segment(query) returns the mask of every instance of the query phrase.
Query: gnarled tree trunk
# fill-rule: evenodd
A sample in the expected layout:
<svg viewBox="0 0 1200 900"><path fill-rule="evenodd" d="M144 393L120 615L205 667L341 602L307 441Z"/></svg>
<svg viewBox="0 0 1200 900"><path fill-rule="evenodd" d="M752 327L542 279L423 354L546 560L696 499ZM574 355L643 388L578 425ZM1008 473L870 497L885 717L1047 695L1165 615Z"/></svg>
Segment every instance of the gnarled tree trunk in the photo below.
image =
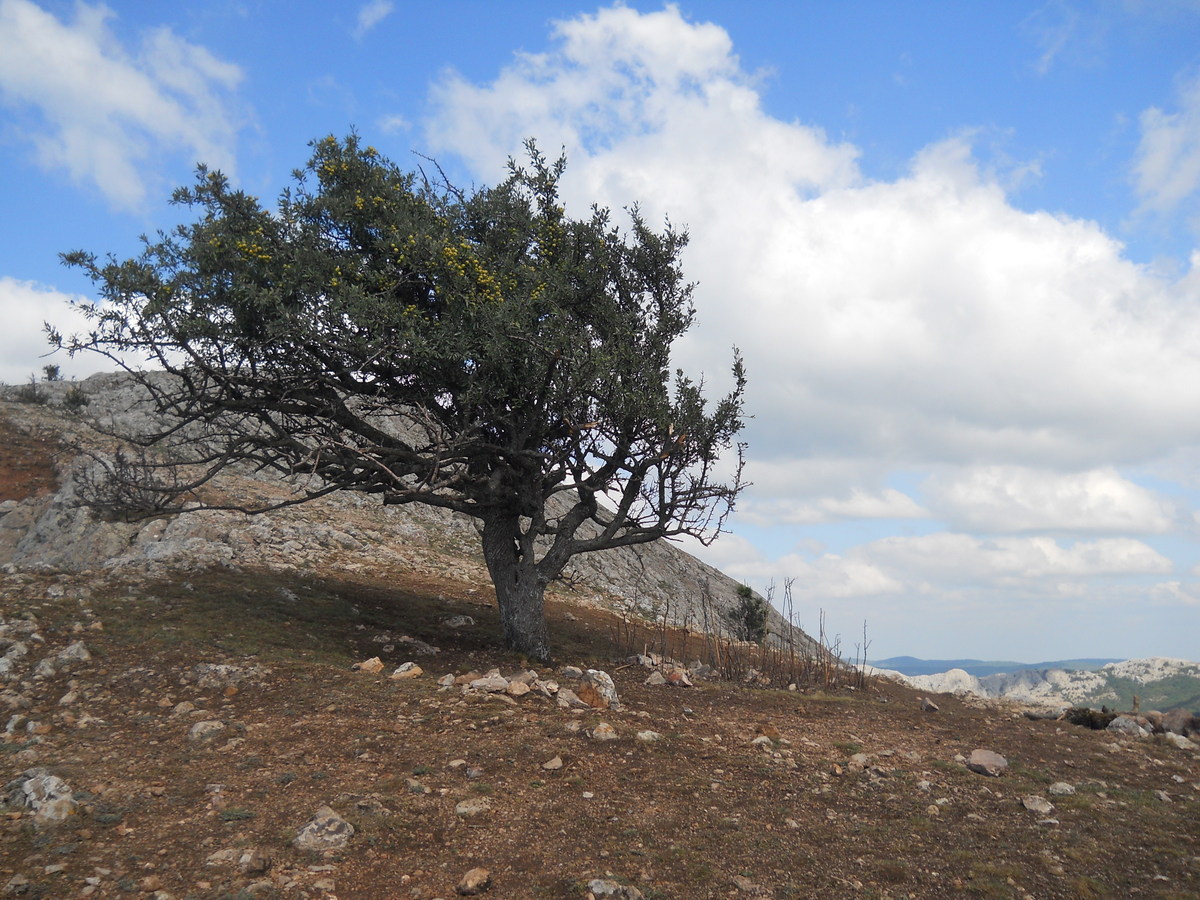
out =
<svg viewBox="0 0 1200 900"><path fill-rule="evenodd" d="M522 552L519 529L519 520L516 516L500 515L484 519L482 540L483 554L495 588L505 642L508 647L537 660L549 658L549 638L544 612L544 595L546 581L538 569L531 553Z"/></svg>

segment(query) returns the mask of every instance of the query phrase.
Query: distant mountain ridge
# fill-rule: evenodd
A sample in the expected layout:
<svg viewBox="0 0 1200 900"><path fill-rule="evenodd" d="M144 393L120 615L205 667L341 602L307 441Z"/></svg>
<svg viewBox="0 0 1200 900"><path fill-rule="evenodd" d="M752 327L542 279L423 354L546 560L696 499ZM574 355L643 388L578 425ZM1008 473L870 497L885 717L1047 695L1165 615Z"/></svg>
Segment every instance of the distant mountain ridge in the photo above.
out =
<svg viewBox="0 0 1200 900"><path fill-rule="evenodd" d="M1108 662L1095 669L1057 667L1053 665L975 675L960 667L954 667L942 672L911 675L880 665L874 667L875 674L893 678L916 689L937 693L972 694L983 697L999 698L1052 706L1107 706L1128 711L1138 704L1142 710L1158 709L1163 711L1179 707L1195 710L1200 709L1200 663L1185 660L1153 657L1141 659Z"/></svg>
<svg viewBox="0 0 1200 900"><path fill-rule="evenodd" d="M1067 671L1094 671L1110 663L1122 662L1121 658L1086 658L1028 663L1009 661L985 661L974 659L929 660L908 656L898 656L885 659L869 661L869 665L911 676L932 675L959 669L978 677L1027 670L1061 669Z"/></svg>

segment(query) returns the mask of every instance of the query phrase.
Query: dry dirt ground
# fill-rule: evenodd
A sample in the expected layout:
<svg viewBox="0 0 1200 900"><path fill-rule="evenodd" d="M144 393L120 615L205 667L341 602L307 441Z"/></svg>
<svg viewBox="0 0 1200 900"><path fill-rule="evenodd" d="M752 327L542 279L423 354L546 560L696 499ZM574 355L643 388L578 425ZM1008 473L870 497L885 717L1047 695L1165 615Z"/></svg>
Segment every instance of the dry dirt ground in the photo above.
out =
<svg viewBox="0 0 1200 900"><path fill-rule="evenodd" d="M557 659L538 673L573 687L558 671L566 664L610 671L625 706L622 711L565 711L535 692L513 700L437 687L438 676L499 668L506 675L529 666L502 649L488 588L392 573L369 581L336 580L316 572L207 571L164 579L27 573L0 575L0 619L34 621L40 639L0 688L0 712L14 729L0 736L0 786L39 766L69 783L79 807L64 825L38 826L27 809L0 810L0 896L212 898L451 898L465 871L480 865L492 873L488 898L583 898L595 878L635 887L647 898L767 897L1200 898L1200 757L1156 739L1134 740L935 696L940 712L923 712L917 695L890 684L832 694L703 682L689 688L644 685L647 670L623 661L636 641L603 612L555 602L548 609ZM322 806L331 806L356 828L346 848L324 857L293 848L295 832ZM9 442L0 457L0 487L10 499L41 484L46 449ZM45 678L32 676L36 662L82 639L92 658ZM994 749L1010 762L1001 778L973 774L955 759L977 748ZM246 677L206 683L189 677L197 664L230 664ZM485 797L492 811L470 819L455 814L458 802ZM410 659L426 670L420 678L393 682L387 674ZM188 737L197 721L220 721L224 730L205 742ZM387 667L377 676L351 671L352 664L377 655ZM599 742L588 734L602 720L617 730L618 740ZM1030 794L1053 802L1050 814L1032 812L1021 803ZM456 613L473 617L477 624L454 630L442 622ZM418 655L404 636L438 647L438 654ZM1076 787L1073 796L1049 795L1056 781ZM652 743L636 738L645 729L663 735Z"/></svg>

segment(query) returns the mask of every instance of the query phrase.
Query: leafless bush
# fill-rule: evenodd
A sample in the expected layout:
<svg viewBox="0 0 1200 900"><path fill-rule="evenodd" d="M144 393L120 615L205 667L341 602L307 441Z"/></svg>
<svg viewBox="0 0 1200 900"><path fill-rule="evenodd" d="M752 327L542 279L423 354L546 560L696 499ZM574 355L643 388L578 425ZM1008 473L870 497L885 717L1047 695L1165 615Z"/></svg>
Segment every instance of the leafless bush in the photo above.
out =
<svg viewBox="0 0 1200 900"><path fill-rule="evenodd" d="M784 582L781 606L782 622L761 643L739 640L724 609L714 598L709 581L701 588L699 632L672 623L669 606L656 606L651 619L635 600L621 606L611 631L619 651L625 655L653 653L682 662L695 661L710 667L721 679L761 686L790 687L801 690L867 689L871 685L865 666L868 642L865 622L862 645L857 645L853 663L841 659L841 637L826 634L824 611L820 611L817 634L810 638L795 622L791 579ZM773 583L768 589L766 601L774 608L777 591Z"/></svg>
<svg viewBox="0 0 1200 900"><path fill-rule="evenodd" d="M102 518L112 521L133 521L179 511L190 488L181 477L176 463L153 458L143 447L130 450L119 448L110 454L86 452L91 462L74 471L73 480L77 499L81 505L91 509Z"/></svg>

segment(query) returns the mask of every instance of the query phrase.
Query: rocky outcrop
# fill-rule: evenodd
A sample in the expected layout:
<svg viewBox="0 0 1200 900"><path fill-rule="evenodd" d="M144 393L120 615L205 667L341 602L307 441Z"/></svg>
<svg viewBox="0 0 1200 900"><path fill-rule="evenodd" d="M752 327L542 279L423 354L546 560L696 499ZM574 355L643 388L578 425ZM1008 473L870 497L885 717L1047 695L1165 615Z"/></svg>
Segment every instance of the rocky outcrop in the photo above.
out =
<svg viewBox="0 0 1200 900"><path fill-rule="evenodd" d="M71 572L120 568L201 569L217 566L321 569L366 574L400 566L473 583L488 583L474 519L419 504L385 507L375 497L345 492L259 516L212 510L136 522L104 521L80 505L78 473L101 465L85 455L65 453L58 461L60 487L53 494L0 504L0 565ZM735 601L737 582L666 541L576 556L566 574L580 603L622 606L627 611L674 625L698 627L705 621L704 598L710 602L709 620ZM97 424L101 431L135 434L154 427L153 409L130 377L106 372L77 383L42 384L48 402L39 405L13 402L17 388L0 388L0 412L23 429L53 436L65 445L82 445L102 457L112 449L112 441L85 423ZM214 500L224 497L263 503L300 495L303 485L241 467L225 473L211 485ZM71 413L62 405L68 391L87 398L81 416ZM788 627L773 609L770 629L779 634ZM797 641L802 647L811 641L797 630Z"/></svg>
<svg viewBox="0 0 1200 900"><path fill-rule="evenodd" d="M872 673L896 680L922 691L1003 699L1056 708L1132 704L1132 700L1122 694L1130 681L1136 683L1147 701L1163 708L1172 704L1148 699L1154 694L1154 685L1172 680L1195 680L1194 695L1200 696L1200 663L1177 659L1153 657L1107 664L1094 671L1051 669L1029 669L978 677L956 668L939 674L910 676L888 670L874 669Z"/></svg>

